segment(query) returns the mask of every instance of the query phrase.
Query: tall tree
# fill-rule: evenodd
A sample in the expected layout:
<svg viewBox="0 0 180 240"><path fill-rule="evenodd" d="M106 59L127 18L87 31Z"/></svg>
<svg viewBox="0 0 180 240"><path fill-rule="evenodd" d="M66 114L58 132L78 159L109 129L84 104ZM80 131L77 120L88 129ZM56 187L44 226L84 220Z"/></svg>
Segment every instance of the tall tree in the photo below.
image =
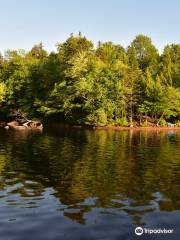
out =
<svg viewBox="0 0 180 240"><path fill-rule="evenodd" d="M138 35L133 41L130 46L128 51L130 52L135 51L135 55L139 65L140 69L143 69L141 70L146 71L147 68L151 68L151 71L156 74L158 61L159 56L158 52L154 45L153 45L151 40L149 37L142 35Z"/></svg>

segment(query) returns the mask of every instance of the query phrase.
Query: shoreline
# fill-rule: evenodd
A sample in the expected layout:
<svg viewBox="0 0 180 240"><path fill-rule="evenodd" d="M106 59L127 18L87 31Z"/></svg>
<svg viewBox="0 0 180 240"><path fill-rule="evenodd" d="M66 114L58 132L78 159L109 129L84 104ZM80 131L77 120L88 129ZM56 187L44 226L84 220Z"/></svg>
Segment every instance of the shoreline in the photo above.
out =
<svg viewBox="0 0 180 240"><path fill-rule="evenodd" d="M82 125L75 125L59 123L48 123L50 124L45 124L46 127L51 128L49 127L55 128L53 127L66 128L72 128L81 129L98 130L114 130L119 131L128 130L126 131L135 130L167 130L165 131L172 130L176 130L180 131L180 127L155 127L157 126L151 127L153 126L147 127L139 127L141 126L136 127L132 127L114 126L110 125L104 126L100 126Z"/></svg>
<svg viewBox="0 0 180 240"><path fill-rule="evenodd" d="M81 129L98 130L109 130L124 131L122 130L131 131L137 131L141 130L154 131L170 131L174 130L176 131L180 131L180 127L176 127L160 126L151 126L143 127L139 126L133 127L113 126L113 125L100 126L86 125L75 125L67 123L63 123L53 122L55 123L51 122L53 123L45 123L43 124L45 128L64 128L68 129L70 128ZM7 123L5 122L0 122L0 128L5 128L5 127Z"/></svg>
<svg viewBox="0 0 180 240"><path fill-rule="evenodd" d="M100 127L95 127L95 129L102 129L109 130L109 129L116 130L120 130L118 131L123 130L180 130L180 127L129 127L113 126L104 126Z"/></svg>

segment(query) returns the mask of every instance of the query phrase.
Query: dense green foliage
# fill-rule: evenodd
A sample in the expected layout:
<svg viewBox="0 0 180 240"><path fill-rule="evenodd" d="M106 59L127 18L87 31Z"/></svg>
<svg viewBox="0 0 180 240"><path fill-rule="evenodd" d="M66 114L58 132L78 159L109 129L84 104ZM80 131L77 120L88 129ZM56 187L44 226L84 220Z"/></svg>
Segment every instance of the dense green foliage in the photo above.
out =
<svg viewBox="0 0 180 240"><path fill-rule="evenodd" d="M164 49L163 53L160 55L148 36L138 35L126 50L120 45L116 45L111 42L101 43L100 41L95 49L92 42L80 34L76 36L71 35L65 42L57 45L57 52L48 54L43 48L41 43L33 47L29 53L22 50L16 51L6 51L5 56L0 56L0 94L1 116L8 116L14 111L20 111L31 117L36 117L44 119L54 119L79 124L102 125L112 124L126 126L135 120L143 124L144 116L156 120L157 124L165 121L178 121L180 118L180 44L167 45Z"/></svg>

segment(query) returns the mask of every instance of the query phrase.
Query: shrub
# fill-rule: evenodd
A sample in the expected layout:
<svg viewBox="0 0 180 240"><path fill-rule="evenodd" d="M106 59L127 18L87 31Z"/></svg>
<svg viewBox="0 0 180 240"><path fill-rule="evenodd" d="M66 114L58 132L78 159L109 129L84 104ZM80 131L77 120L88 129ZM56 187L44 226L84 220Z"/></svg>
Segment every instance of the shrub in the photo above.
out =
<svg viewBox="0 0 180 240"><path fill-rule="evenodd" d="M107 116L104 110L104 109L101 108L97 110L93 113L88 115L86 119L86 124L91 124L97 126L105 126L107 123Z"/></svg>
<svg viewBox="0 0 180 240"><path fill-rule="evenodd" d="M147 127L148 126L148 122L144 121L145 122L141 122L140 126L143 127Z"/></svg>
<svg viewBox="0 0 180 240"><path fill-rule="evenodd" d="M120 126L124 126L124 127L128 126L129 123L128 122L126 118L118 118L117 120L116 118L115 124Z"/></svg>
<svg viewBox="0 0 180 240"><path fill-rule="evenodd" d="M166 120L164 119L160 119L159 121L159 125L162 126L167 126Z"/></svg>
<svg viewBox="0 0 180 240"><path fill-rule="evenodd" d="M179 127L180 127L180 121L179 119L176 123L176 126Z"/></svg>

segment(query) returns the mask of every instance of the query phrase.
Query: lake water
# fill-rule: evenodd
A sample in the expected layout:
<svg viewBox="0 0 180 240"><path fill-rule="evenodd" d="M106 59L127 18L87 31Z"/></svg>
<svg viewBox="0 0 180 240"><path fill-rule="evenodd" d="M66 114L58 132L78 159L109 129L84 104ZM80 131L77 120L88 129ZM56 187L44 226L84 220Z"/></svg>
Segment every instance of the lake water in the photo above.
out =
<svg viewBox="0 0 180 240"><path fill-rule="evenodd" d="M62 240L105 240L158 239L180 239L180 181L180 132L171 130L167 131L141 131L86 130L54 127L50 129L46 129L42 132L15 132L0 130L0 240ZM165 228L174 230L173 234L144 234L140 236L135 236L134 229L138 226L151 229Z"/></svg>

